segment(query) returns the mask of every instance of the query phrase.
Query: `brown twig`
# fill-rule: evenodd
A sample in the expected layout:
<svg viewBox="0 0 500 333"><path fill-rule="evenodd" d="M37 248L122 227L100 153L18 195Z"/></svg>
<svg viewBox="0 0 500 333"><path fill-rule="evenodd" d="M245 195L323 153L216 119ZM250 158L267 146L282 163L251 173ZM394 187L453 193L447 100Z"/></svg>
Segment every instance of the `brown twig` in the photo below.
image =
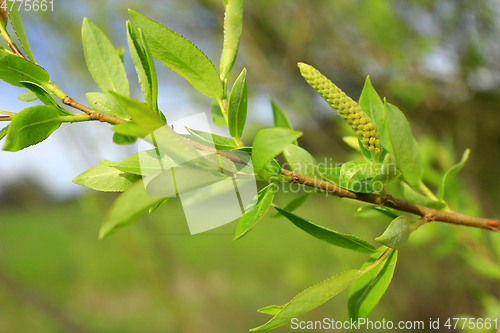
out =
<svg viewBox="0 0 500 333"><path fill-rule="evenodd" d="M329 192L339 197L344 197L378 205L390 207L402 211L411 213L425 218L429 221L437 221L468 226L481 228L496 231L500 231L500 220L497 220L475 217L459 213L447 212L414 204L388 195L385 199L377 194L369 194L359 193L347 190L329 182L317 179L300 174L295 173L289 170L283 169L283 174L292 178L296 182L309 186L315 187Z"/></svg>
<svg viewBox="0 0 500 333"><path fill-rule="evenodd" d="M84 112L89 115L91 120L98 120L102 122L106 122L114 124L119 124L125 122L126 120L95 111L91 108L81 104L77 102L70 97L66 95L62 100L63 103L74 108Z"/></svg>

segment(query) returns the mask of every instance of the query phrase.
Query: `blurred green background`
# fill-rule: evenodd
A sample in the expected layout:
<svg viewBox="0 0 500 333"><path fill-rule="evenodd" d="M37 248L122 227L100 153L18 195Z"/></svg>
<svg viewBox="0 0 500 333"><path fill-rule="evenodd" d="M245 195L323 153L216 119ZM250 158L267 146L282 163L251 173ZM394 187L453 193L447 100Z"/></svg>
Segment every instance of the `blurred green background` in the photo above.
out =
<svg viewBox="0 0 500 333"><path fill-rule="evenodd" d="M103 158L118 159L134 153L135 147L117 148L112 144L110 127L104 124L65 125L61 136L21 152L28 158L44 145L50 149L41 157L24 162L33 175L47 159L52 173L29 177L6 177L8 170L1 169L0 222L0 332L243 332L270 319L255 310L272 304L283 305L300 291L347 269L360 267L367 257L315 240L284 219L264 218L255 229L239 241L232 241L236 222L199 235L190 236L179 200L171 200L159 210L102 242L97 240L99 226L116 195L53 186L67 173L64 184ZM244 66L248 69L249 93L249 121L242 140L249 145L258 129L272 125L272 115L267 95L271 95L289 116L295 128L305 133L298 142L320 160L330 158L335 163L358 157L341 140L350 130L301 78L295 63L302 61L315 66L353 98L357 100L368 74L378 92L406 113L419 142L426 166L425 182L434 189L444 171L459 160L466 147L473 151L466 167L449 182L446 199L454 210L480 216L499 218L500 176L500 89L500 3L493 1L394 1L384 0L348 1L246 0L242 43L233 79ZM412 321L456 317L499 318L500 236L491 232L435 223L421 227L400 254L393 281L370 320ZM122 1L54 1L54 12L21 12L35 55L61 89L86 104L84 93L98 90L85 67L79 29L85 16L105 30L115 46L126 46L125 21L130 7L172 28L197 44L217 66L222 42L223 7L220 0ZM296 214L335 230L371 240L382 233L389 221L379 217L368 219L353 214L361 204L315 193ZM210 108L210 101L196 93L186 81L158 65L162 109L170 121ZM303 320L348 319L345 292L299 319ZM1 108L18 112L17 105L8 108L15 95L2 83L0 91ZM127 50L124 59L135 98L142 98ZM284 205L298 194L279 193L276 203ZM14 154L1 152L0 164L7 167ZM275 332L290 332L289 324ZM391 192L398 194L398 186L392 186Z"/></svg>

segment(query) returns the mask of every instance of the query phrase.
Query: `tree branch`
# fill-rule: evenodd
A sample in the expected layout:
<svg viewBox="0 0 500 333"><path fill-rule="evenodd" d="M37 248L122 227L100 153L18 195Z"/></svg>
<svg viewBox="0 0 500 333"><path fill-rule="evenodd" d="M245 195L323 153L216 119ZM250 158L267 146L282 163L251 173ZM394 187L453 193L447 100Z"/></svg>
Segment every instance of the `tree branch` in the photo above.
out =
<svg viewBox="0 0 500 333"><path fill-rule="evenodd" d="M296 173L286 169L282 168L282 174L291 178L291 181L323 190L328 191L338 197L348 198L373 204L393 208L400 211L411 213L426 219L428 222L436 221L481 228L494 231L500 231L500 220L497 220L475 217L459 213L443 211L414 204L394 197L388 194L385 199L378 194L369 194L353 192L326 181ZM235 162L240 163L244 162L239 157L227 151L222 151L214 148L186 138L184 139L197 149L217 153Z"/></svg>
<svg viewBox="0 0 500 333"><path fill-rule="evenodd" d="M282 169L284 175L291 177L293 182L295 182L327 191L339 197L344 197L378 205L390 207L402 211L411 213L422 217L430 221L437 221L486 229L496 231L500 231L500 220L495 220L470 216L461 213L447 212L418 205L388 195L385 199L377 194L369 194L353 192L326 181L320 180L307 176L295 173L289 170Z"/></svg>

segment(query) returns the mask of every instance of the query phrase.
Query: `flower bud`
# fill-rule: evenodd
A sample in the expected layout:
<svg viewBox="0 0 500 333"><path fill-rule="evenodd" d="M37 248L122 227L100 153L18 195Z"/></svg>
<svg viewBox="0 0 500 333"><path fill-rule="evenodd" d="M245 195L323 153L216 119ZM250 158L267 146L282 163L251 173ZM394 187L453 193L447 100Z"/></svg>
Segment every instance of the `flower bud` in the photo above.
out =
<svg viewBox="0 0 500 333"><path fill-rule="evenodd" d="M0 0L0 26L4 29L6 29L7 24L8 20L6 7L7 5L6 0Z"/></svg>
<svg viewBox="0 0 500 333"><path fill-rule="evenodd" d="M340 89L313 67L303 63L299 63L298 66L302 75L309 85L340 115L348 122L352 129L356 132L364 147L377 156L381 154L380 143L380 138L376 126L368 115L363 111L359 105L349 97Z"/></svg>

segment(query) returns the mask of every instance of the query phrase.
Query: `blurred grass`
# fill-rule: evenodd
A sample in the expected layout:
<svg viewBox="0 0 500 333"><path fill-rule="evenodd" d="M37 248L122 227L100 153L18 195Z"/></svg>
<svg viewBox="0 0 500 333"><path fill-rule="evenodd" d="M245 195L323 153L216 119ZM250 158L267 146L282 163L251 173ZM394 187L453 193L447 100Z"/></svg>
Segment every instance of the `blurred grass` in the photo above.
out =
<svg viewBox="0 0 500 333"><path fill-rule="evenodd" d="M102 241L97 240L98 229L113 196L90 193L76 200L56 203L52 202L24 207L3 207L0 225L0 332L242 332L266 322L271 317L255 312L260 308L273 304L285 304L300 291L342 271L360 266L367 256L334 247L310 237L283 218L265 218L247 235L238 241L232 241L236 223L194 236L189 235L179 200L175 199L150 216ZM480 302L470 290L495 290L496 286L474 274L454 255L436 256L436 241L429 242L424 235L428 232L450 232L453 226L433 225L419 231L421 239L401 252L393 283L379 305L370 316L371 320L428 320L432 318L447 318L460 313L482 316ZM383 231L385 222L350 216L358 205L350 201L316 194L296 213L330 228L352 233L370 240ZM346 306L347 292L343 292L331 301L300 318L301 320L348 319ZM292 194L279 194L278 205L291 199ZM290 332L290 325L285 325L275 332Z"/></svg>

